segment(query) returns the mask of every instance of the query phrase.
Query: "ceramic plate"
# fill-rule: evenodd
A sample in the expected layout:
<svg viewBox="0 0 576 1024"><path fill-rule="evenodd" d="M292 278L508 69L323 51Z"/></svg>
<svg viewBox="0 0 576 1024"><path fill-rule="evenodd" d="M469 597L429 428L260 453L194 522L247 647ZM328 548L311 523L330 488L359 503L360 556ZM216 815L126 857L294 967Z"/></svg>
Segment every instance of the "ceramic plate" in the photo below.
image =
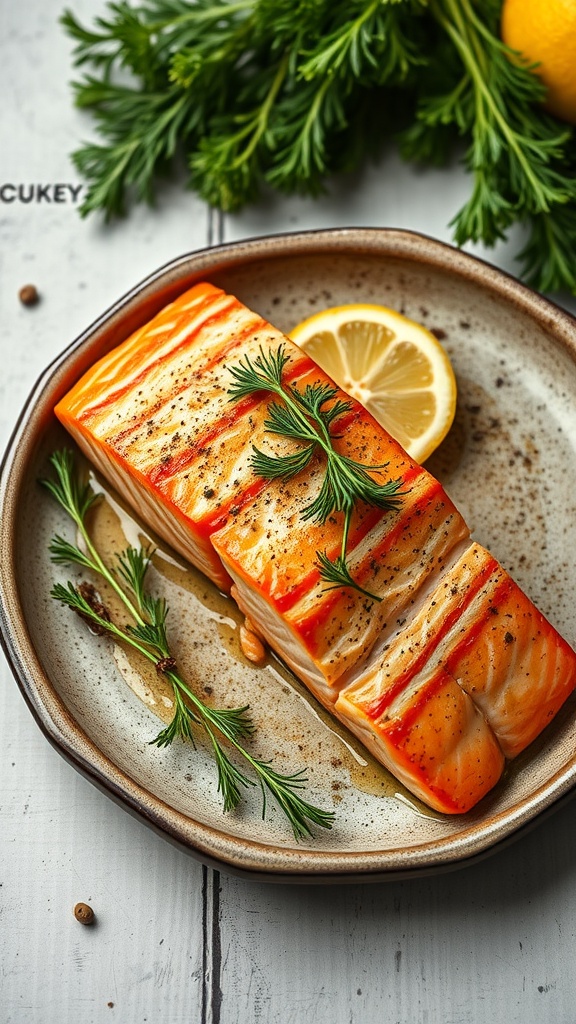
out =
<svg viewBox="0 0 576 1024"><path fill-rule="evenodd" d="M543 736L513 764L495 790L470 813L452 818L431 812L401 788L346 731L328 717L275 659L256 669L243 658L238 644L238 621L230 602L159 543L150 581L168 597L172 640L182 671L206 698L225 706L249 701L258 728L253 751L286 771L308 766L308 798L336 812L335 827L297 844L283 816L271 806L262 821L259 791L250 791L241 810L223 815L216 789L215 772L207 750L178 743L164 750L149 743L169 711L169 696L107 639L94 637L80 620L49 597L52 582L69 578L70 572L51 564L46 548L54 531L73 537L68 521L37 482L47 471L49 454L66 441L52 414L54 403L91 364L192 283L205 278L231 292L285 331L324 306L365 301L389 305L435 330L452 359L459 386L458 414L448 438L427 463L472 525L475 537L490 549L573 646L576 640L576 566L570 543L575 513L576 445L576 324L572 318L506 275L447 246L408 232L352 229L287 235L225 246L182 257L155 273L100 318L48 368L30 397L5 456L0 493L0 592L4 646L22 691L42 730L69 761L111 796L203 861L252 877L320 881L383 878L440 870L474 861L521 832L573 789L576 779L576 706L571 699ZM102 544L142 541L148 533L109 493L101 504L98 523Z"/></svg>

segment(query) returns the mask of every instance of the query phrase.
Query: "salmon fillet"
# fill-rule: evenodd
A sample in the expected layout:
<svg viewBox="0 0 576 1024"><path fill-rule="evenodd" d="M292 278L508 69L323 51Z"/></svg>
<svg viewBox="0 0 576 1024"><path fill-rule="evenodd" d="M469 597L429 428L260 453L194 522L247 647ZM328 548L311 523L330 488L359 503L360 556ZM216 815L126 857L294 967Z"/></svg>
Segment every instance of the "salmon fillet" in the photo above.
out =
<svg viewBox="0 0 576 1024"><path fill-rule="evenodd" d="M235 408L230 405L227 393L230 381L227 365L246 354L257 355L260 345L269 346L280 343L283 335L234 299L210 285L196 286L160 312L151 322L94 365L57 406L56 413L90 459L151 527L225 591L231 582L210 542L210 536L227 518L239 499L250 500L261 486L250 469L250 441L264 433L265 406L257 398ZM304 357L293 368L293 377L312 364Z"/></svg>
<svg viewBox="0 0 576 1024"><path fill-rule="evenodd" d="M422 779L434 792L437 809L458 811L480 784L480 773L488 771L493 784L499 779L505 759L518 755L543 730L576 685L576 657L570 648L489 552L474 542L437 581L407 622L389 638L382 652L339 693L334 712L373 750L378 759L391 768L413 792L418 792ZM474 743L470 745L472 729L476 732Z"/></svg>
<svg viewBox="0 0 576 1024"><path fill-rule="evenodd" d="M373 597L347 586L328 590L316 563L319 550L333 559L340 554L344 515L336 512L323 523L302 520L302 513L319 493L326 470L322 455L314 455L307 467L289 480L258 478L252 466L252 445L272 456L297 452L301 442L272 433L266 426L271 396L264 391L230 402L231 366L283 345L288 358L282 382L302 392L309 385L333 384L325 373L277 329L217 287L203 283L190 289L92 367L57 405L56 414L92 462L157 533L226 592L234 585L234 597L271 645L325 706L341 719L408 788L433 808L452 814L470 809L500 778L506 758L514 757L539 734L576 685L576 655L487 551L471 541L468 527L439 482L413 461L361 405L339 392L350 408L337 419L331 440L336 450L367 465L375 483L398 482L399 508L386 511L361 502L354 508L348 533L347 562L354 580Z"/></svg>

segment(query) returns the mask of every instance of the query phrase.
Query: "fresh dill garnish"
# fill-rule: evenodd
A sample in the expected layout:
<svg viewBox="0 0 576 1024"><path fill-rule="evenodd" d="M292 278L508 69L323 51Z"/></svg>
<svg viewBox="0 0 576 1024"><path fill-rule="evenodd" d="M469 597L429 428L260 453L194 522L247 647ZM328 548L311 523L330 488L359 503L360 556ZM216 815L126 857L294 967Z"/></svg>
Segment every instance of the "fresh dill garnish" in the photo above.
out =
<svg viewBox="0 0 576 1024"><path fill-rule="evenodd" d="M526 278L543 290L566 288L576 291L576 272L574 260L567 264L564 252L576 245L576 179L569 149L574 147L574 132L568 125L545 113L541 105L547 91L535 73L505 46L497 34L501 2L493 0L480 5L474 0L430 0L429 11L444 35L444 51L451 81L440 81L431 68L421 76L427 86L417 104L415 126L404 135L403 156L418 159L420 147L430 147L437 132L450 123L467 142L465 160L473 183L470 198L452 220L455 240L459 246L471 240L494 246L516 220L525 223L529 230L529 242L520 254ZM544 224L549 228L542 238Z"/></svg>
<svg viewBox="0 0 576 1024"><path fill-rule="evenodd" d="M64 449L50 456L56 477L41 481L74 522L82 540L82 548L56 535L49 546L54 563L76 564L102 578L114 590L133 620L130 625L120 626L112 621L91 583L56 583L50 592L53 598L74 610L99 633L105 633L130 646L155 665L157 671L171 683L174 696L173 720L150 742L160 747L167 746L177 738L194 741L194 728L201 728L209 739L218 771L218 786L225 812L234 809L241 800L241 791L259 784L262 792L262 816L265 817L267 796L271 795L289 820L296 840L311 835L310 823L330 829L335 815L306 802L299 793L307 781L304 769L289 775L278 773L271 764L253 756L240 741L250 739L254 730L247 706L225 709L212 708L204 703L182 678L170 650L166 627L168 610L165 600L154 596L144 588L152 552L146 549L130 547L118 554L115 566L110 568L103 560L90 536L87 523L88 514L98 496L88 483L83 483L75 469L73 452ZM219 737L223 737L252 770L255 778L248 776L235 765L222 746Z"/></svg>
<svg viewBox="0 0 576 1024"><path fill-rule="evenodd" d="M500 41L501 0L133 0L103 0L104 13L88 28L68 9L61 22L75 44L73 61L82 72L73 86L77 106L93 114L98 138L82 145L72 156L89 187L80 212L104 211L106 218L123 213L133 201L153 202L158 182L169 169L186 161L190 184L209 204L230 212L255 199L265 185L286 193L320 194L333 173L354 169L391 141L398 142L406 160L438 166L464 153L471 176L471 196L452 220L456 242L481 241L491 246L518 221L527 228L528 240L519 257L528 280L541 290L569 289L576 293L576 261L568 257L576 248L575 129L547 114L541 104L546 91L534 68Z"/></svg>
<svg viewBox="0 0 576 1024"><path fill-rule="evenodd" d="M339 418L352 409L351 403L338 397L340 391L329 382L307 385L302 392L283 381L283 372L290 358L282 342L275 351L260 351L253 361L247 356L236 365L228 368L234 382L227 392L233 402L261 391L271 392L282 400L282 404L274 402L268 406L264 427L271 432L303 443L303 447L286 455L268 455L252 445L252 467L255 473L263 478L288 480L307 467L315 453L320 450L325 459L324 475L319 493L301 512L301 519L324 524L334 513L343 513L344 519L341 552L332 562L326 553L317 552L317 566L322 580L330 585L326 589L343 586L351 587L373 600L380 601L380 597L367 591L353 579L346 562L347 542L352 513L360 502L385 510L397 510L401 505L400 480L376 483L370 473L388 468L386 464L369 466L345 456L336 449L331 429Z"/></svg>

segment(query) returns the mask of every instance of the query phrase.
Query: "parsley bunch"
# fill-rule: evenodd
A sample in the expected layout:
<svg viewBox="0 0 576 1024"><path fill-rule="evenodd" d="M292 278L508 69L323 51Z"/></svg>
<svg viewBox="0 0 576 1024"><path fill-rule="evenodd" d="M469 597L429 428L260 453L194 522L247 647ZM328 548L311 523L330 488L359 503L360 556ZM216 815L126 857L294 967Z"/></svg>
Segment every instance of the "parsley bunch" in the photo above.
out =
<svg viewBox="0 0 576 1024"><path fill-rule="evenodd" d="M318 195L334 172L352 169L392 138L406 159L425 164L443 164L462 153L471 175L471 195L453 220L455 242L480 241L492 246L518 220L527 227L527 242L520 256L525 277L540 290L576 289L576 268L571 255L576 247L576 144L573 129L543 112L544 89L535 72L504 46L499 37L500 0L177 0L120 0L107 3L107 13L86 29L69 10L62 17L63 26L75 41L74 60L84 73L74 85L76 103L94 114L99 141L85 144L72 155L89 188L81 212L103 211L107 217L123 213L132 201L153 201L158 179L183 156L188 166L190 184L209 204L230 212L257 198L264 185L288 193Z"/></svg>

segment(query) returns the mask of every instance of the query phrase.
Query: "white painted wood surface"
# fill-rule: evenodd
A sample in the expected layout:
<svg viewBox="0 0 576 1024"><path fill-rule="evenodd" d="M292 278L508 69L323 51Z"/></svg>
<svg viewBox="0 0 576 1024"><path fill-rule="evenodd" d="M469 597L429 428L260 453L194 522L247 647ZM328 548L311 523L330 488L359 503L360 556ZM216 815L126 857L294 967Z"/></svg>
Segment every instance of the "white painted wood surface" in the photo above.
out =
<svg viewBox="0 0 576 1024"><path fill-rule="evenodd" d="M450 874L396 883L334 887L285 887L241 880L206 869L145 828L74 772L46 742L27 710L4 659L0 663L0 1024L102 1024L106 1022L165 1024L393 1024L572 1024L576 1019L576 830L574 806L566 805L513 846L473 867ZM224 222L212 218L193 195L168 187L155 210L137 210L128 221L104 228L97 221L81 222L72 203L0 203L0 443L2 450L34 380L47 363L106 307L162 262L205 245L218 233L226 240L279 231L352 224L402 226L449 239L447 224L469 187L462 171L415 173L391 156L374 168L335 184L331 194L318 202L271 199ZM71 107L69 45L57 23L61 0L4 1L0 14L0 183L80 183L66 155L90 127ZM73 905L88 900L97 912L97 926L85 929L72 918ZM21 284L35 282L43 298L35 309L24 309L16 297ZM513 272L517 237L489 257ZM74 0L74 10L88 19L104 9L101 0Z"/></svg>

